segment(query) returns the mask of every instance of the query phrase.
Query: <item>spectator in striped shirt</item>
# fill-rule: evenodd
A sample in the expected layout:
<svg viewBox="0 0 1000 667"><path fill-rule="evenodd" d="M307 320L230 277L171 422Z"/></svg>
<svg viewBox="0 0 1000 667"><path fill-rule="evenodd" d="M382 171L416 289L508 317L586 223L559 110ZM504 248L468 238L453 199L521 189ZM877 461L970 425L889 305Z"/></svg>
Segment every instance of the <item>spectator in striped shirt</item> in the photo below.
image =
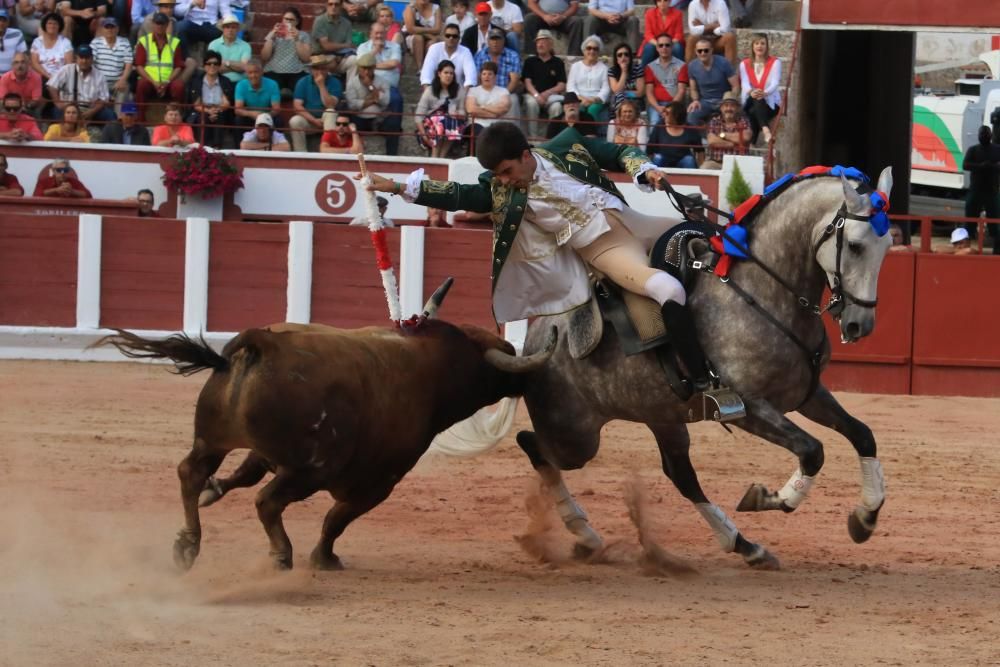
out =
<svg viewBox="0 0 1000 667"><path fill-rule="evenodd" d="M128 39L119 35L119 28L117 20L112 17L105 17L102 22L101 34L92 41L90 46L94 54L94 66L104 77L108 85L110 98L119 104L124 100L129 88L129 80L133 66L133 51Z"/></svg>

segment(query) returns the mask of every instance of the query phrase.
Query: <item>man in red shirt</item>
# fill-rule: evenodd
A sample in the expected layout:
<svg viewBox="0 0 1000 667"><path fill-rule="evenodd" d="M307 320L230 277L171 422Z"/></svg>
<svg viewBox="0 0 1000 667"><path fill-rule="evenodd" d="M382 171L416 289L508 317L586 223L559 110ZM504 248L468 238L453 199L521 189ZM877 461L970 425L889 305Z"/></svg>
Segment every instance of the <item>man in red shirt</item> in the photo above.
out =
<svg viewBox="0 0 1000 667"><path fill-rule="evenodd" d="M33 195L37 197L43 196L50 197L77 198L92 198L90 191L77 179L71 176L72 170L68 159L59 158L52 162L49 169L49 174L38 179Z"/></svg>
<svg viewBox="0 0 1000 667"><path fill-rule="evenodd" d="M22 102L21 97L18 93L12 92L3 96L3 106L0 115L0 139L17 143L35 140L42 140L43 136L35 120L29 115L22 113Z"/></svg>
<svg viewBox="0 0 1000 667"><path fill-rule="evenodd" d="M364 147L356 128L348 116L327 110L324 114L324 133L321 138L320 152L325 153L356 154L364 152Z"/></svg>
<svg viewBox="0 0 1000 667"><path fill-rule="evenodd" d="M16 176L7 172L8 163L5 155L0 154L0 197L4 197L23 196L24 192Z"/></svg>
<svg viewBox="0 0 1000 667"><path fill-rule="evenodd" d="M38 73L30 69L28 53L15 53L11 70L0 77L0 99L11 93L16 93L20 95L24 106L24 111L33 115L37 115L44 101L42 90L42 79Z"/></svg>

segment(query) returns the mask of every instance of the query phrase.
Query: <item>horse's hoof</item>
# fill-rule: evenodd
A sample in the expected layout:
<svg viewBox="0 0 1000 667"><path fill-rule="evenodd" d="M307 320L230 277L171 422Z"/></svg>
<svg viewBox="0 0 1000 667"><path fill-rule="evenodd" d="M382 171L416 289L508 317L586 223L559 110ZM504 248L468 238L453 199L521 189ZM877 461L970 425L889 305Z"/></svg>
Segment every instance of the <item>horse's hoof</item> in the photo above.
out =
<svg viewBox="0 0 1000 667"><path fill-rule="evenodd" d="M781 569L779 560L766 549L756 544L753 553L745 558L746 564L755 569L769 571L777 571Z"/></svg>
<svg viewBox="0 0 1000 667"><path fill-rule="evenodd" d="M213 504L222 498L224 494L223 490L214 476L210 476L206 483L205 487L200 494L198 503L201 508L207 507Z"/></svg>
<svg viewBox="0 0 1000 667"><path fill-rule="evenodd" d="M858 508L848 516L848 531L851 538L855 543L860 544L866 542L872 535L874 531L877 514L872 514L870 522L860 515L868 511Z"/></svg>
<svg viewBox="0 0 1000 667"><path fill-rule="evenodd" d="M757 483L751 485L737 506L736 510L740 512L761 511L766 508L765 499L768 495L768 490L764 485Z"/></svg>
<svg viewBox="0 0 1000 667"><path fill-rule="evenodd" d="M200 541L184 531L181 531L174 543L173 548L173 559L177 568L183 571L188 571L193 565L200 551Z"/></svg>
<svg viewBox="0 0 1000 667"><path fill-rule="evenodd" d="M334 571L344 570L344 566L339 558L334 554L319 554L315 551L311 554L310 561L311 565L315 570Z"/></svg>
<svg viewBox="0 0 1000 667"><path fill-rule="evenodd" d="M573 559L584 562L590 561L599 550L582 543L578 542L574 544L572 554Z"/></svg>

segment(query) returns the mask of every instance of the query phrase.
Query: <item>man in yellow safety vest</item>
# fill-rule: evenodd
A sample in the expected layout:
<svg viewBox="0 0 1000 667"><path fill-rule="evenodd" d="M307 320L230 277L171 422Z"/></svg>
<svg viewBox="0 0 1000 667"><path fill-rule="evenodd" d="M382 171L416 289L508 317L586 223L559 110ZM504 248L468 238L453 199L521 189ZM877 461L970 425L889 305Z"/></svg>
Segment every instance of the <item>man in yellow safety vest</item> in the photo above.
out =
<svg viewBox="0 0 1000 667"><path fill-rule="evenodd" d="M182 76L185 61L178 37L166 34L171 20L161 12L153 16L153 30L138 40L135 52L135 64L139 77L136 87L135 95L139 110L139 120L144 122L148 103L155 101L171 101L182 104L185 100L185 85Z"/></svg>

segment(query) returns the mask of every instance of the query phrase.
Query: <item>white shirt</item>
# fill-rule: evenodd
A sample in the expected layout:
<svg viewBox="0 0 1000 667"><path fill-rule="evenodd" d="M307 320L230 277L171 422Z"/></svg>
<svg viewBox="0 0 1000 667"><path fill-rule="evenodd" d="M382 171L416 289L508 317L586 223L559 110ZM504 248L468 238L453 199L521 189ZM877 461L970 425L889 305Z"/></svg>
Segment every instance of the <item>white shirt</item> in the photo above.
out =
<svg viewBox="0 0 1000 667"><path fill-rule="evenodd" d="M567 77L567 92L574 92L580 97L596 97L607 102L611 93L607 65L598 60L594 65L586 65L583 60L578 60L571 67Z"/></svg>
<svg viewBox="0 0 1000 667"><path fill-rule="evenodd" d="M474 98L480 107L493 105L500 100L510 96L509 91L504 87L496 85L488 92L483 86L476 86L470 89L467 96ZM487 118L476 116L475 122L483 127L487 127L499 121L504 120L503 118Z"/></svg>
<svg viewBox="0 0 1000 667"><path fill-rule="evenodd" d="M777 108L781 103L781 95L779 90L782 74L781 59L776 59L768 75L767 79L762 82L765 95L765 100L770 108ZM744 105L753 88L746 67L745 61L740 61L739 68L741 83L741 100ZM759 82L763 75L764 63L754 63L756 78Z"/></svg>
<svg viewBox="0 0 1000 667"><path fill-rule="evenodd" d="M109 90L106 80L98 69L92 66L90 71L85 75L79 72L76 62L63 66L55 75L48 80L47 85L58 90L60 101L73 101L75 89L77 92L76 101L82 105L87 106L97 100L109 101Z"/></svg>
<svg viewBox="0 0 1000 667"><path fill-rule="evenodd" d="M463 19L459 20L456 14L452 14L445 19L444 25L446 26L450 24L457 25L460 30L460 34L475 24L475 19L471 12L467 12Z"/></svg>
<svg viewBox="0 0 1000 667"><path fill-rule="evenodd" d="M689 33L693 35L703 35L705 31L705 26L712 23L718 23L719 27L715 29L713 34L720 36L731 31L731 25L729 9L724 0L710 0L707 10L701 0L694 0L688 7L688 15ZM701 25L694 25L694 19L701 20Z"/></svg>
<svg viewBox="0 0 1000 667"><path fill-rule="evenodd" d="M175 14L182 17L187 20L197 24L201 24L210 23L214 25L222 18L228 15L232 14L229 0L205 0L204 8L196 7L192 6L192 0L180 0L175 9Z"/></svg>
<svg viewBox="0 0 1000 667"><path fill-rule="evenodd" d="M438 64L443 60L449 60L454 64L456 80L460 86L474 86L477 81L477 72L472 52L466 47L459 43L454 54L449 55L446 50L444 42L436 42L427 49L423 66L420 75L420 84L429 86L433 81L436 74Z"/></svg>
<svg viewBox="0 0 1000 667"><path fill-rule="evenodd" d="M490 0L489 3L493 11L493 23L499 17L502 27L508 32L512 30L515 24L523 24L524 20L521 8L511 2L505 0L503 6L498 8L496 4L496 0Z"/></svg>

